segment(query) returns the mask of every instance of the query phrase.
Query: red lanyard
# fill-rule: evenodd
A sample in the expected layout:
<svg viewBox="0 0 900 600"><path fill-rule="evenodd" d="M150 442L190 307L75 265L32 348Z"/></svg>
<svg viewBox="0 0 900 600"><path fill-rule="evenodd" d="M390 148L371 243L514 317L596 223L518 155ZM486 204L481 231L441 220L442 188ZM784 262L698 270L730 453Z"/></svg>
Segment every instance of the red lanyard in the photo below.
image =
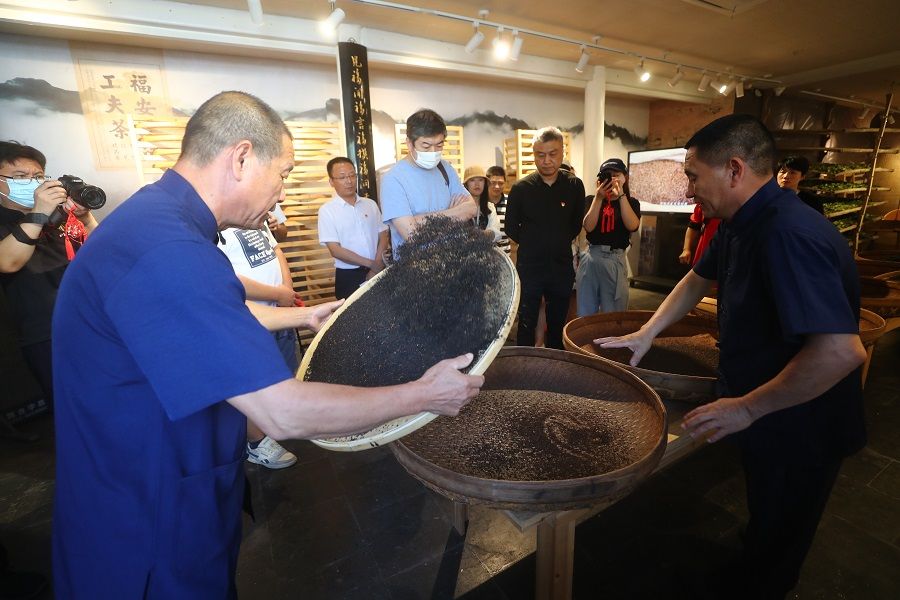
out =
<svg viewBox="0 0 900 600"><path fill-rule="evenodd" d="M79 220L70 212L64 227L64 235L67 258L70 261L74 259L76 251L82 246L86 238L86 231L83 223ZM73 246L73 241L77 246Z"/></svg>
<svg viewBox="0 0 900 600"><path fill-rule="evenodd" d="M603 207L601 213L601 225L600 229L601 233L608 233L613 231L615 220L615 216L614 209L611 202L611 194L607 190L606 198L603 202Z"/></svg>

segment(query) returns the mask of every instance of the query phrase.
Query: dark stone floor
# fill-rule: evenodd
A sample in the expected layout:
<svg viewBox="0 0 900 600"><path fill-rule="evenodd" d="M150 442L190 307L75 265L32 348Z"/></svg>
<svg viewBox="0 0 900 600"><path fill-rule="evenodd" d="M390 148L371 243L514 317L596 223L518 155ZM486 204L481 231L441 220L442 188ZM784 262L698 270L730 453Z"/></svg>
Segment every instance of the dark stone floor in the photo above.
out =
<svg viewBox="0 0 900 600"><path fill-rule="evenodd" d="M238 575L239 594L244 600L281 598L403 600L446 598L517 600L533 597L535 533L521 534L501 512L473 506L466 537L453 533L450 504L407 475L386 448L348 454L325 451L307 442L289 442L285 445L299 456L299 465L278 472L247 465L258 515L255 524L246 518ZM575 599L690 598L680 591L683 582L730 557L739 547L738 535L745 517L743 480L735 449L721 442L705 449L649 480L631 496L576 528ZM900 372L900 330L879 341L865 393L870 435L868 448L846 461L793 598L884 600L900 598ZM30 444L0 440L0 534L16 566L49 574L49 536L53 479L52 423L45 417L22 424L21 428L41 434L41 441ZM662 295L632 289L632 308L655 308Z"/></svg>

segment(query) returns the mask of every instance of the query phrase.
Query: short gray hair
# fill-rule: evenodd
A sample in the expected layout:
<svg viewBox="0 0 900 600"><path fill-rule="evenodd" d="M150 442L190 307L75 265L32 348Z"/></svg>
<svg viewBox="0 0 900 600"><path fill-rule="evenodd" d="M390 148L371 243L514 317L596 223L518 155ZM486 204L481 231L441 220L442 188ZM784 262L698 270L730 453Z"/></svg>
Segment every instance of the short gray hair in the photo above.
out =
<svg viewBox="0 0 900 600"><path fill-rule="evenodd" d="M552 141L558 141L564 145L564 137L562 133L558 128L550 126L551 127L545 127L537 131L532 142L532 146L538 143L544 143Z"/></svg>
<svg viewBox="0 0 900 600"><path fill-rule="evenodd" d="M293 139L291 133L278 114L267 104L253 95L237 91L228 91L220 93L205 101L188 121L182 143L181 158L186 159L200 167L208 165L224 149L242 140L248 140L253 144L254 152L264 162L268 162L281 155L283 148L283 136Z"/></svg>

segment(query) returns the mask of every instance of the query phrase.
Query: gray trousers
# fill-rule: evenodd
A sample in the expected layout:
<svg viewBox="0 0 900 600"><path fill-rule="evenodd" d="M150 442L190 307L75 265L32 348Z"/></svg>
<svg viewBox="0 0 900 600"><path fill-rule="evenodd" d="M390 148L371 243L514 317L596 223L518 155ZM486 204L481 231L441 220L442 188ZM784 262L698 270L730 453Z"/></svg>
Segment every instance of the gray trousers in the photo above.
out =
<svg viewBox="0 0 900 600"><path fill-rule="evenodd" d="M598 245L590 245L587 252L581 254L576 277L577 303L577 313L580 318L600 312L614 312L627 310L629 292L625 252L621 249L612 249L608 246Z"/></svg>

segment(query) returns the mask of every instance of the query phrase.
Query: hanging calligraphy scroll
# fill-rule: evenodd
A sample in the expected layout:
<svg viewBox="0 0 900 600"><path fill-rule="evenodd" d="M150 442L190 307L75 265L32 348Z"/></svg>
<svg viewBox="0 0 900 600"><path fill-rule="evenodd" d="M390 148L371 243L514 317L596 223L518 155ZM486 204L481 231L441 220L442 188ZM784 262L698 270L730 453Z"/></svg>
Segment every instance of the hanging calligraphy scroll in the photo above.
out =
<svg viewBox="0 0 900 600"><path fill-rule="evenodd" d="M70 47L78 81L78 89L94 156L94 162L97 169L114 169L133 166L134 162L129 134L128 117L163 117L172 115L166 88L160 51L83 46L72 43Z"/></svg>
<svg viewBox="0 0 900 600"><path fill-rule="evenodd" d="M352 42L339 42L339 69L342 94L343 116L348 156L355 162L358 174L357 182L359 195L373 199L377 202L376 177L374 162L372 116L369 88L369 77L366 47Z"/></svg>

